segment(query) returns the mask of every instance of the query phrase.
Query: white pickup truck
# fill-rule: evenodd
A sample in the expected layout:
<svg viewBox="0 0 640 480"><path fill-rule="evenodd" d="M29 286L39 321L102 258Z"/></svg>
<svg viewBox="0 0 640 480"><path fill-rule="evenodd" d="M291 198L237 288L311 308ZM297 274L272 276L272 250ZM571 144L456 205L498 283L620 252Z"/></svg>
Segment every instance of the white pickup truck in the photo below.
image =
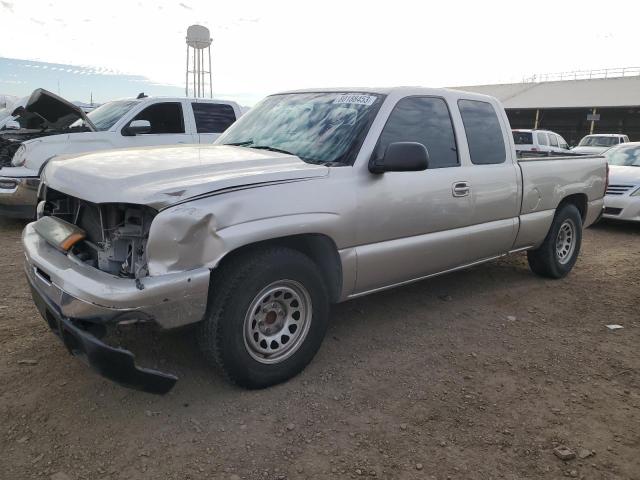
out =
<svg viewBox="0 0 640 480"><path fill-rule="evenodd" d="M39 88L31 96L11 129L0 129L0 215L22 218L34 218L39 178L43 166L54 156L90 152L107 149L178 144L211 143L241 115L241 108L236 102L216 100L156 97L143 97L108 102L87 114L80 108L52 93Z"/></svg>
<svg viewBox="0 0 640 480"><path fill-rule="evenodd" d="M517 159L507 116L496 98L460 91L408 88L298 91L269 96L226 131L214 144L98 152L48 164L43 174L37 220L24 229L25 268L35 302L44 318L73 354L83 357L100 373L121 384L154 392L166 392L176 382L175 376L136 367L132 352L110 346L99 337L118 324L147 321L167 329L198 322L197 338L206 358L220 367L229 379L244 387L258 388L284 381L303 369L319 348L327 328L331 304L484 262L510 253L527 251L531 270L546 277L561 278L570 272L578 257L583 229L601 216L608 173L605 158L596 156Z"/></svg>

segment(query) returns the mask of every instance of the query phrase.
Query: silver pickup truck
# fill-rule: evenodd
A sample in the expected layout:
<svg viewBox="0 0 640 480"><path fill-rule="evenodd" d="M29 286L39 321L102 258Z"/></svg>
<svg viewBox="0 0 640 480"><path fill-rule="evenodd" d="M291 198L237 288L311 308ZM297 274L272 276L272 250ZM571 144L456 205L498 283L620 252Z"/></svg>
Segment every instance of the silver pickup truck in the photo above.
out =
<svg viewBox="0 0 640 480"><path fill-rule="evenodd" d="M297 91L268 96L211 145L153 147L91 153L49 162L39 190L38 220L26 226L23 236L27 275L38 310L72 353L82 357L97 371L120 384L156 393L167 392L177 380L173 375L136 366L132 352L107 345L101 335L119 323L152 322L165 329L198 323L198 341L206 359L220 368L230 380L246 388L260 388L282 382L301 371L316 354L327 329L330 304L485 262L510 253L526 251L532 271L545 277L562 278L572 270L580 249L582 230L601 216L608 171L603 157L540 158L517 161L508 119L497 99L460 91L420 88Z"/></svg>

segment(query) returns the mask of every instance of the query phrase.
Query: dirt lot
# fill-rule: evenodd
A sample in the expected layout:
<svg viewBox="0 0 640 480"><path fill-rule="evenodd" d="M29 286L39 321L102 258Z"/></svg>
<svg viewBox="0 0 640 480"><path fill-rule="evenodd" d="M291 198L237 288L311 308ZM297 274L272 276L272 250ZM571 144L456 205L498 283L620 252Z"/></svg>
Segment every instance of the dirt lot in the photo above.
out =
<svg viewBox="0 0 640 480"><path fill-rule="evenodd" d="M332 313L332 325L320 353L304 373L285 384L262 391L244 391L224 383L205 363L193 346L193 330L147 335L146 329L126 333L124 339L142 351L141 362L177 373L181 378L174 391L163 397L127 390L103 380L67 354L33 308L23 275L19 237L23 223L0 221L0 479L200 479L348 478L352 477L453 479L532 478L640 479L640 227L604 223L586 231L583 252L573 273L563 281L545 281L530 274L522 255L336 306ZM564 463L552 453L558 444L571 448L579 457ZM625 327L612 334L604 326L612 322Z"/></svg>

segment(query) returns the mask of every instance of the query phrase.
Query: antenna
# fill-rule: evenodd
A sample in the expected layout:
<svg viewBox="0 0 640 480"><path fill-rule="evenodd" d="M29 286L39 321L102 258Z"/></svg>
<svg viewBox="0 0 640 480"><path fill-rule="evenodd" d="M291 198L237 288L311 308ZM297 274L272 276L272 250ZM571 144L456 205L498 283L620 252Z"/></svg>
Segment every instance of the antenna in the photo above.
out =
<svg viewBox="0 0 640 480"><path fill-rule="evenodd" d="M196 98L201 98L206 96L206 78L208 75L209 98L212 98L211 56L210 49L212 41L208 28L200 25L190 25L187 30L186 45L187 43L185 93L187 97L192 96ZM208 57L208 71L205 66L205 50ZM189 62L191 56L193 60L191 71ZM191 87L191 96L190 93L190 85Z"/></svg>

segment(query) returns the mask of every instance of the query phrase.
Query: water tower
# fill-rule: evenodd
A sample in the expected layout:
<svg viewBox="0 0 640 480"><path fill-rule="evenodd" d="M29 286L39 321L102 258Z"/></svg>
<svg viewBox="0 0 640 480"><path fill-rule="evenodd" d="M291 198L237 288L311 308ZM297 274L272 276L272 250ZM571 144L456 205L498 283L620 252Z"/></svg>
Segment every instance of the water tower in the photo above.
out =
<svg viewBox="0 0 640 480"><path fill-rule="evenodd" d="M206 85L208 80L209 98L212 98L211 56L210 47L212 41L209 30L205 27L200 25L192 25L188 27L186 40L187 48L187 55L186 78L185 93L187 97L192 96L196 98L206 96ZM208 60L208 70L205 64L205 49ZM190 70L190 58L192 58L192 65Z"/></svg>

